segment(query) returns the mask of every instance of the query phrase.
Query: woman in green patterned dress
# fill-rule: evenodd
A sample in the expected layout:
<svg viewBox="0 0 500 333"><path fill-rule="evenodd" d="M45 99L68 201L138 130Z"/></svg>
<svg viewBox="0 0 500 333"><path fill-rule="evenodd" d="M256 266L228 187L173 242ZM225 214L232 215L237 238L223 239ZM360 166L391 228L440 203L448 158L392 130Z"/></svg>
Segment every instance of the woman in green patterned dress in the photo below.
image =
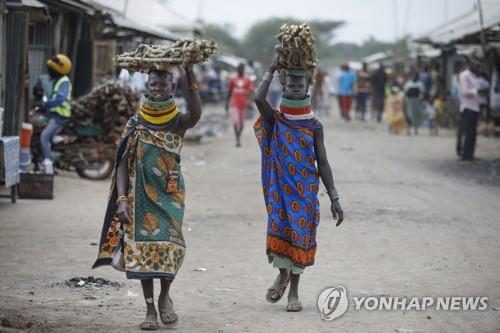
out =
<svg viewBox="0 0 500 333"><path fill-rule="evenodd" d="M174 323L177 319L169 293L170 286L183 261L186 248L182 233L185 191L180 162L180 153L185 132L196 125L201 115L201 103L192 68L185 68L188 87L187 103L189 112L181 114L172 97L175 87L172 73L165 71L150 71L147 87L148 91L141 101L140 111L129 120L118 149L115 174L113 178L110 197L103 227L97 262L93 266L110 265L124 271L128 279L140 279L147 307L146 320L139 326L144 330L154 330L159 328L153 296L153 279L160 278L161 290L158 300L158 308L161 320L164 324Z"/></svg>

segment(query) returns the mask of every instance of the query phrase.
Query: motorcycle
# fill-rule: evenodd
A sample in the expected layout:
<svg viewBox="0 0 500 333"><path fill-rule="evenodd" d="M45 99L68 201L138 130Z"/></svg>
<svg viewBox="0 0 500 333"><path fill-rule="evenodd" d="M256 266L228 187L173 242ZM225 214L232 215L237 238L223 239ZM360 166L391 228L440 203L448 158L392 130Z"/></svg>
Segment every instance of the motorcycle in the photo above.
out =
<svg viewBox="0 0 500 333"><path fill-rule="evenodd" d="M53 137L52 142L52 157L54 161L54 165L57 169L75 171L82 178L94 180L103 180L110 176L113 170L117 143L120 138L109 138L101 128L86 126L78 123L71 119L58 134ZM43 156L41 142L41 134L43 130L47 125L49 120L44 109L37 107L30 112L29 121L33 126L33 133L31 143L31 148L32 160L34 164L35 171L41 170L42 166Z"/></svg>

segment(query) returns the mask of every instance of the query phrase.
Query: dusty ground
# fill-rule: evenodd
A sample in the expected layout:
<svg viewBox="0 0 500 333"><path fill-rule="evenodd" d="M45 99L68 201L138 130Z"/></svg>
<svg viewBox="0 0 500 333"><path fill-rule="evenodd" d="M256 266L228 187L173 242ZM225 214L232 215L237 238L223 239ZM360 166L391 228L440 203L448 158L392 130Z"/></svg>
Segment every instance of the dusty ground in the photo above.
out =
<svg viewBox="0 0 500 333"><path fill-rule="evenodd" d="M342 226L336 229L328 213L327 196L321 195L322 219L318 237L319 249L315 266L306 270L300 289L304 311L295 315L284 312L285 302L271 305L264 300L265 293L275 275L264 254L266 218L259 181L259 153L252 131L247 127L243 148L235 149L231 131L221 137L205 138L200 145L187 144L183 152L183 162L188 193L184 231L188 246L187 257L172 289L172 296L180 318L176 327L161 329L182 332L333 332L416 332L500 332L500 242L500 167L490 160L500 152L500 140L479 138L477 156L483 159L473 164L456 162L453 133L442 131L438 137L429 137L425 131L420 137L388 136L385 126L369 123L344 123L336 116L325 120L327 145L346 218ZM98 241L109 183L81 180L73 173L63 173L56 178L54 201L21 200L13 206L6 199L0 199L0 332L137 332L137 325L144 315L144 305L138 281L127 281L122 274L109 268L90 269L98 248L90 244ZM316 307L316 298L325 287L345 285L350 295L436 296L465 295L489 296L489 310L482 312L355 311L351 308L343 317L330 322L322 321ZM100 289L70 289L62 281L73 277L90 275L124 283L122 287L107 287ZM202 266L206 271L194 271Z"/></svg>

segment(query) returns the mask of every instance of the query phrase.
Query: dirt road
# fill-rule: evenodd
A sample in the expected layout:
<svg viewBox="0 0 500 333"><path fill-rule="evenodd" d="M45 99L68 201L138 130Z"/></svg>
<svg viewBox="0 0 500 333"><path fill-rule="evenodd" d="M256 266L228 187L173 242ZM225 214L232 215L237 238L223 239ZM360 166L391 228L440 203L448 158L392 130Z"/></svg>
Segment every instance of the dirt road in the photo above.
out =
<svg viewBox="0 0 500 333"><path fill-rule="evenodd" d="M483 159L473 164L457 162L454 152L454 138L451 132L442 131L438 137L429 137L425 131L419 137L390 136L383 125L356 122L345 124L335 115L324 120L328 151L345 214L345 223L336 229L328 211L328 201L323 188L320 200L322 217L318 238L319 247L315 266L307 269L301 280L300 293L304 309L301 313L291 314L284 311L285 301L272 305L265 301L265 292L276 275L264 256L266 217L260 185L259 151L249 123L244 136L242 148L235 149L231 130L219 137L204 138L201 144L186 144L183 153L183 165L188 193L184 233L188 246L187 257L172 289L172 297L180 319L175 327L161 330L185 332L397 332L499 332L500 328L500 167L489 160L500 151L500 140L479 138L477 156ZM123 274L108 268L90 269L98 249L93 243L98 241L109 183L84 181L71 173L63 173L56 177L55 199L51 201L20 200L13 206L4 198L0 202L0 332L136 332L145 313L139 282L126 280ZM325 287L345 286L349 295L440 296L489 296L489 309L485 311L356 311L351 303L346 315L332 321L322 321L316 305L317 296ZM64 281L77 276L95 276L123 283L122 287L70 288L65 286Z"/></svg>

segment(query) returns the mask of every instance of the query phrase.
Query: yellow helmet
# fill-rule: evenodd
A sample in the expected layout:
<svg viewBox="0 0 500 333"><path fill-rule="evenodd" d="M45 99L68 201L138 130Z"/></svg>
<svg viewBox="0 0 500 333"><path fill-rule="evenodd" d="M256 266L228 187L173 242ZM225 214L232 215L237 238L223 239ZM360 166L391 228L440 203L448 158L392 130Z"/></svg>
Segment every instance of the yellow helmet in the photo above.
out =
<svg viewBox="0 0 500 333"><path fill-rule="evenodd" d="M66 55L62 54L57 54L57 55L53 57L47 61L47 66L56 72L60 74L64 75L68 74L71 70L72 69L72 65L71 61Z"/></svg>

